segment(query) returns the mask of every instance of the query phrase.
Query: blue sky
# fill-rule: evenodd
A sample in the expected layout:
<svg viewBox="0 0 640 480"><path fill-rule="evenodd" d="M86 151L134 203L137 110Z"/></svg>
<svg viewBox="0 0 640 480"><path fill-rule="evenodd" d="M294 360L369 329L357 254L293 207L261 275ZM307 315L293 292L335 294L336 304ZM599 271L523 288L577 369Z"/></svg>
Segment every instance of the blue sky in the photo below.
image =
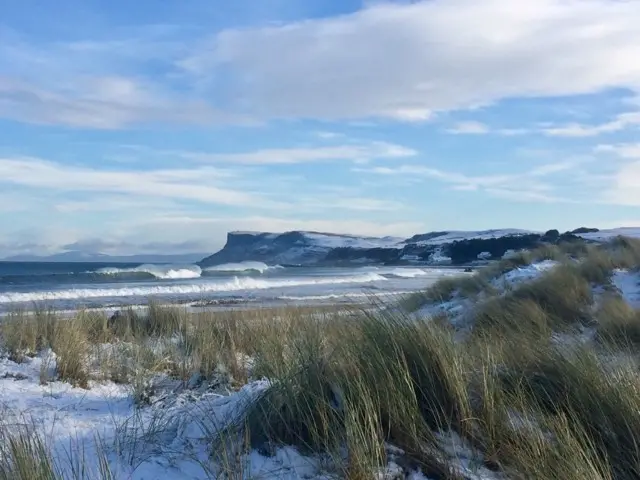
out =
<svg viewBox="0 0 640 480"><path fill-rule="evenodd" d="M222 247L227 230L318 230L369 235L408 235L429 230L502 228L569 229L584 225L606 227L640 225L640 0L428 0L422 1L302 0L139 2L92 0L35 1L5 2L0 24L0 255L55 252L73 247L115 253L207 251Z"/></svg>

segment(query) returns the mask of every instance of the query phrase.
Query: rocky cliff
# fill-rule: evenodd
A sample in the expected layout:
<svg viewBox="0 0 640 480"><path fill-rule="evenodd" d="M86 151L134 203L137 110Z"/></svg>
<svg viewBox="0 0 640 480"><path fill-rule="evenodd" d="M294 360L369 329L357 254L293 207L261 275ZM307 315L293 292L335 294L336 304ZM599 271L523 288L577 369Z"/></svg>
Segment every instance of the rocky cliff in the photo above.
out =
<svg viewBox="0 0 640 480"><path fill-rule="evenodd" d="M585 241L571 231L561 235L557 230L541 233L511 229L461 232L457 231L432 232L418 235L405 239L393 237L363 237L315 232L295 231L282 233L244 232L229 232L227 242L223 249L199 262L201 267L246 261L259 261L271 265L306 265L329 266L363 264L402 264L417 263L431 265L460 265L500 258L508 252L534 248L542 244L551 244L569 241ZM595 229L589 229L593 235Z"/></svg>

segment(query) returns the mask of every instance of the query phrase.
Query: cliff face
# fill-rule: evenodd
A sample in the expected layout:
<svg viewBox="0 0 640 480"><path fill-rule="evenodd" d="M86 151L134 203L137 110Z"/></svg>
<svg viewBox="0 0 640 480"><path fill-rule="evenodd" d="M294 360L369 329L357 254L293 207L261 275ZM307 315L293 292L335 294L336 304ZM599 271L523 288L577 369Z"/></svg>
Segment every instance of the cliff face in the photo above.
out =
<svg viewBox="0 0 640 480"><path fill-rule="evenodd" d="M269 264L289 264L298 265L321 264L331 251L344 247L349 248L353 247L357 251L368 248L374 248L384 244L392 245L401 241L401 239L384 239L310 232L293 231L280 234L251 232L228 232L226 244L222 250L202 260L199 264L203 267L228 263L246 261L259 261Z"/></svg>
<svg viewBox="0 0 640 480"><path fill-rule="evenodd" d="M198 263L202 267L246 261L258 261L273 265L308 265L329 266L363 264L403 264L415 262L434 265L464 265L475 261L501 258L506 252L534 248L542 244L550 244L569 241L585 241L572 233L560 234L556 231L550 231L545 234L510 229L475 232L433 232L414 236L408 239L389 237L382 238L362 237L314 232L293 231L280 234L255 232L230 232L227 236L227 242L223 249Z"/></svg>

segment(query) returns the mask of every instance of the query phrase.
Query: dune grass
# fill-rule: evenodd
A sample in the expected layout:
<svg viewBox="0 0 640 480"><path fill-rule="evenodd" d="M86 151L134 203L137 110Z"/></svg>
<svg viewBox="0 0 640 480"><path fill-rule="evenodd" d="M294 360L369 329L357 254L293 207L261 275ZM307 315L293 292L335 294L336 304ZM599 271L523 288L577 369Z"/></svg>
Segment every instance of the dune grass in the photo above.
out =
<svg viewBox="0 0 640 480"><path fill-rule="evenodd" d="M640 344L640 311L632 308L618 295L607 295L602 301L597 312L598 325L596 335L597 340L606 345L622 348L636 349Z"/></svg>
<svg viewBox="0 0 640 480"><path fill-rule="evenodd" d="M51 446L47 444L41 433L29 426L13 426L9 427L0 426L0 480L116 480L103 448L99 447L89 453L81 449L75 452L69 451L58 457L53 454ZM88 461L88 456L96 457L97 461Z"/></svg>
<svg viewBox="0 0 640 480"><path fill-rule="evenodd" d="M338 478L373 478L390 460L389 444L402 450L406 469L421 471L430 478L465 478L442 444L442 436L454 431L481 460L485 468L499 470L513 478L595 478L636 479L639 457L633 440L640 432L640 398L636 372L601 362L595 347L571 352L549 341L550 332L556 328L558 313L575 309L548 305L548 298L533 287L535 294L511 299L512 306L501 304L484 312L477 321L488 325L466 341L456 341L451 330L429 321L420 321L387 311L365 312L346 320L331 314L311 316L294 311L280 311L274 323L273 313L263 311L244 316L236 312L202 316L187 316L185 322L170 321L169 332L177 351L166 353L163 364L157 364L160 353L117 353L123 363L184 378L197 373L211 376L223 366L241 383L252 375L241 365L240 354L252 355L254 374L267 376L274 383L228 430L211 434L212 459L228 456L228 438L240 439L246 452L254 448L266 454L283 445L295 446L307 455L322 455L330 460ZM96 322L85 322L86 330L79 329L76 319L59 320L54 326L56 348L76 345L81 337L91 352L93 338L105 339L103 330L96 337ZM17 442L11 468L21 468L21 455L39 459L29 467L45 469L42 477L31 477L33 470L3 478L59 478L46 473L49 452L42 445ZM142 338L126 336L127 343L109 331L113 342L140 348L157 339L144 328ZM242 461L228 461L224 478L232 478ZM135 383L135 374L129 373L120 380ZM65 373L64 380L74 382L74 374ZM70 330L59 326L64 322L77 327ZM189 359L181 371L180 360Z"/></svg>
<svg viewBox="0 0 640 480"><path fill-rule="evenodd" d="M618 240L601 248L585 248L580 259L554 249L511 260L513 266L539 255L553 257L562 264L536 279L500 293L490 282L491 275L506 268L504 263L463 279L445 279L425 294L432 302L462 294L475 299L471 335L460 338L446 322L417 318L399 309L378 308L351 312L348 317L330 310L319 311L292 308L189 313L183 309L151 303L145 311L128 310L113 318L94 312L81 312L73 318L61 319L51 312L16 313L0 324L3 351L16 362L49 350L54 352L57 379L88 389L94 382L109 380L132 385L140 409L150 399L145 389L152 376L160 372L187 385L196 377L204 382L224 380L232 390L255 378L268 378L271 384L235 421L222 430L210 432L211 458L218 462L213 478L246 478L243 457L253 449L267 455L286 445L322 461L336 478L374 479L391 460L402 465L406 473L417 470L434 479L469 479L457 456L477 459L475 468L517 479L588 479L623 480L640 478L640 383L637 354L640 341L640 314L614 293L594 294L616 268L638 268L640 253L637 243ZM5 436L0 449L0 478L61 478L49 448L37 437ZM579 344L557 342L557 333L566 333L593 328L595 341ZM447 446L446 439L459 438L460 448L454 456Z"/></svg>

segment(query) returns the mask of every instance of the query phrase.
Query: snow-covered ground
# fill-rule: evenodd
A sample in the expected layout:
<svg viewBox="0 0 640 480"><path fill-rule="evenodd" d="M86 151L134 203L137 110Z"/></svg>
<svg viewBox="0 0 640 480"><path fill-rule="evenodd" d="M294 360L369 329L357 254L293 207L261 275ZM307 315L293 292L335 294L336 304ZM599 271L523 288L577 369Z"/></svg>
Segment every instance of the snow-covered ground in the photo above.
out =
<svg viewBox="0 0 640 480"><path fill-rule="evenodd" d="M327 470L326 459L305 456L293 447L279 447L272 456L266 456L255 450L227 451L228 458L211 458L211 436L238 419L248 405L270 385L267 380L254 380L235 391L222 384L208 384L200 386L192 382L187 384L158 375L147 404L136 406L131 385L91 382L89 389L81 389L59 381L43 381L55 377L56 362L54 353L46 352L22 363L16 363L6 358L0 359L0 427L11 433L17 433L21 426L39 434L51 450L65 478L73 478L72 468L82 465L92 478L98 478L100 455L107 459L112 473L116 479L148 480L163 479L199 479L218 478L233 470L234 478L257 479L313 480L336 479L340 476ZM481 455L469 447L453 432L439 433L444 458L460 474L475 480L495 480L501 477L483 467ZM376 476L382 480L409 478L416 480L430 480L418 471L409 472L399 467L403 451L388 445L389 465Z"/></svg>
<svg viewBox="0 0 640 480"><path fill-rule="evenodd" d="M635 308L640 308L640 272L633 272L625 270L618 270L614 272L612 280L613 283L621 295L628 304Z"/></svg>
<svg viewBox="0 0 640 480"><path fill-rule="evenodd" d="M179 381L160 381L158 394L152 397L148 406L136 407L131 386L92 382L89 389L76 388L64 382L52 381L42 386L40 379L44 369L53 377L56 360L38 356L20 365L7 359L0 360L0 403L2 407L2 426L15 433L18 425L37 430L52 450L60 468L71 477L71 465L83 463L90 473L99 473L97 445L107 458L115 478L147 480L172 478L179 479L197 479L216 478L232 467L242 478L313 479L331 478L323 471L317 459L303 456L293 447L279 448L272 457L266 457L256 451L247 451L237 458L230 454L229 464L225 461L210 461L211 435L237 419L249 403L270 385L266 380L251 381L236 392L221 387L212 389L182 388Z"/></svg>
<svg viewBox="0 0 640 480"><path fill-rule="evenodd" d="M79 459L80 452L84 451L84 460L91 471L98 473L98 458L95 445L100 444L117 478L148 480L166 478L215 478L217 465L208 463L210 434L235 420L247 404L269 385L265 380L252 381L237 391L228 391L223 386L210 390L181 388L180 382L157 378L158 394L151 397L149 406L135 407L132 386L92 382L89 389L76 388L66 383L55 380L41 385L41 377L55 378L55 355L48 358L46 353L19 364L5 358L0 361L0 403L2 410L0 424L11 432L18 432L18 424L37 430L54 452L61 468L70 468L69 458ZM318 470L311 459L302 457L293 449L284 449L271 458L266 458L256 452L249 452L243 459L247 477L255 478L273 472L278 474L277 478L325 478L311 475Z"/></svg>

